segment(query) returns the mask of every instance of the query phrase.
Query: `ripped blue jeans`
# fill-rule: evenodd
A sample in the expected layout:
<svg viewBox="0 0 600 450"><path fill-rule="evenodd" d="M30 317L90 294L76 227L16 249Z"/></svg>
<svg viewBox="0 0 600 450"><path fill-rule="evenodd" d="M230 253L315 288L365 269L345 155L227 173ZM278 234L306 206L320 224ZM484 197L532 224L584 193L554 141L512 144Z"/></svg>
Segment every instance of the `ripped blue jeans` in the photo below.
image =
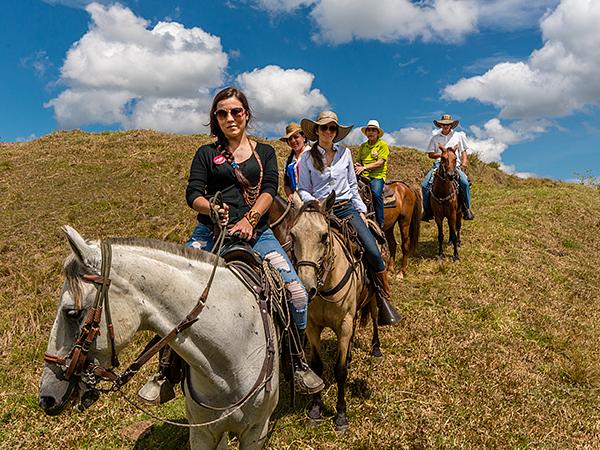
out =
<svg viewBox="0 0 600 450"><path fill-rule="evenodd" d="M257 235L253 250L257 252L263 259L267 259L280 273L289 292L290 301L288 302L293 320L298 330L303 330L306 328L308 307L308 295L297 273L287 255L274 235L271 229L268 229ZM214 235L212 230L202 223L198 223L189 239L186 243L187 247L209 251L211 250L214 244Z"/></svg>

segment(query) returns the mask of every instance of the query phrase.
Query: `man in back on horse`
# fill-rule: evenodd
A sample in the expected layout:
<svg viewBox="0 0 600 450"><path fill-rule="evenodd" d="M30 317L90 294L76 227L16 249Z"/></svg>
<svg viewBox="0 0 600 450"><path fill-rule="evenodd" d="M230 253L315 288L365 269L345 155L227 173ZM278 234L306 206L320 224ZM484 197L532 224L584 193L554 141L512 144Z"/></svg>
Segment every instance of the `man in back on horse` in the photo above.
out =
<svg viewBox="0 0 600 450"><path fill-rule="evenodd" d="M427 174L422 184L423 204L424 211L422 220L427 221L431 220L433 216L429 200L429 195L434 175L439 167L441 154L440 145L445 148L457 146L456 154L457 156L456 169L458 176L460 196L462 201L463 213L463 219L468 220L473 220L474 216L470 208L470 186L469 181L465 172L468 166L467 150L469 148L465 133L463 132L454 131L460 121L454 120L450 114L443 114L440 120L434 120L433 123L439 129L431 138L427 149L429 158L436 160Z"/></svg>
<svg viewBox="0 0 600 450"><path fill-rule="evenodd" d="M369 120L366 126L361 128L362 133L367 137L367 141L362 144L359 148L358 155L359 162L355 164L355 172L357 176L362 175L370 179L370 184L376 221L383 231L384 225L384 210L383 191L386 179L389 150L388 144L381 139L384 133L377 120Z"/></svg>

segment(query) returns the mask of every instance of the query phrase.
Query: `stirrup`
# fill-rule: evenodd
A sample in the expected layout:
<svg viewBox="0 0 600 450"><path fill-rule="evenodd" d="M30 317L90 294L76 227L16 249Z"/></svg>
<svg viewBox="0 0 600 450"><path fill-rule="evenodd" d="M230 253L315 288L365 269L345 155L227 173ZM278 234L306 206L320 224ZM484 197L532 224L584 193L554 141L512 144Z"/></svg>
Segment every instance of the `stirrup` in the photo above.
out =
<svg viewBox="0 0 600 450"><path fill-rule="evenodd" d="M171 382L160 372L150 376L144 387L143 385L138 392L138 397L148 404L155 405L163 404L175 398L175 393Z"/></svg>
<svg viewBox="0 0 600 450"><path fill-rule="evenodd" d="M315 394L323 390L325 386L323 380L318 376L308 367L294 367L294 383L296 391L297 391L303 394Z"/></svg>

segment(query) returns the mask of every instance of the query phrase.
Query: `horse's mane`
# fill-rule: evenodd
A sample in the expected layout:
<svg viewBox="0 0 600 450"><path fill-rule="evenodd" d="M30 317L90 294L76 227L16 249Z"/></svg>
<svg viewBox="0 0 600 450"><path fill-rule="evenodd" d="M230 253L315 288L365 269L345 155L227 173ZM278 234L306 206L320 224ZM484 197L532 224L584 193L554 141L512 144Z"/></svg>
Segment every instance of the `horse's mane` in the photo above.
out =
<svg viewBox="0 0 600 450"><path fill-rule="evenodd" d="M160 250L177 256L182 256L186 258L212 264L214 264L214 257L215 255L207 251L189 248L184 245L176 243L147 238L126 237L109 238L110 243L116 245L121 245L130 246ZM218 265L224 266L224 261L220 257Z"/></svg>
<svg viewBox="0 0 600 450"><path fill-rule="evenodd" d="M315 200L310 200L312 201L305 202L300 210L299 215L303 213L304 212L318 212L323 213L323 209L321 204L319 201Z"/></svg>
<svg viewBox="0 0 600 450"><path fill-rule="evenodd" d="M209 252L195 249L191 249L181 244L179 244L147 238L126 237L124 238L109 238L110 244L117 245L133 246L136 247L154 249L178 256L207 263L214 264L214 254ZM90 273L72 253L65 260L63 267L64 274L77 309L81 309L81 297L82 293L81 284L81 276ZM224 260L219 257L218 262L218 266L224 266Z"/></svg>

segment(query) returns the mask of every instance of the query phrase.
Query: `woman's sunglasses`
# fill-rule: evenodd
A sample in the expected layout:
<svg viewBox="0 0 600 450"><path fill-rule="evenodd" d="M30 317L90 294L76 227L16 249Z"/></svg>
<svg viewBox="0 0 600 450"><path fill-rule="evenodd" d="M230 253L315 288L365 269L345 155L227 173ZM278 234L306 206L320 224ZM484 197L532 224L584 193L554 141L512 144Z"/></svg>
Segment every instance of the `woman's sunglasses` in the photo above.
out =
<svg viewBox="0 0 600 450"><path fill-rule="evenodd" d="M319 125L319 129L322 131L338 132L338 126L336 125Z"/></svg>
<svg viewBox="0 0 600 450"><path fill-rule="evenodd" d="M225 120L230 113L234 119L238 119L241 118L245 111L245 109L241 107L234 107L233 109L227 110L223 109L219 109L214 112L214 114L217 118L221 120Z"/></svg>

